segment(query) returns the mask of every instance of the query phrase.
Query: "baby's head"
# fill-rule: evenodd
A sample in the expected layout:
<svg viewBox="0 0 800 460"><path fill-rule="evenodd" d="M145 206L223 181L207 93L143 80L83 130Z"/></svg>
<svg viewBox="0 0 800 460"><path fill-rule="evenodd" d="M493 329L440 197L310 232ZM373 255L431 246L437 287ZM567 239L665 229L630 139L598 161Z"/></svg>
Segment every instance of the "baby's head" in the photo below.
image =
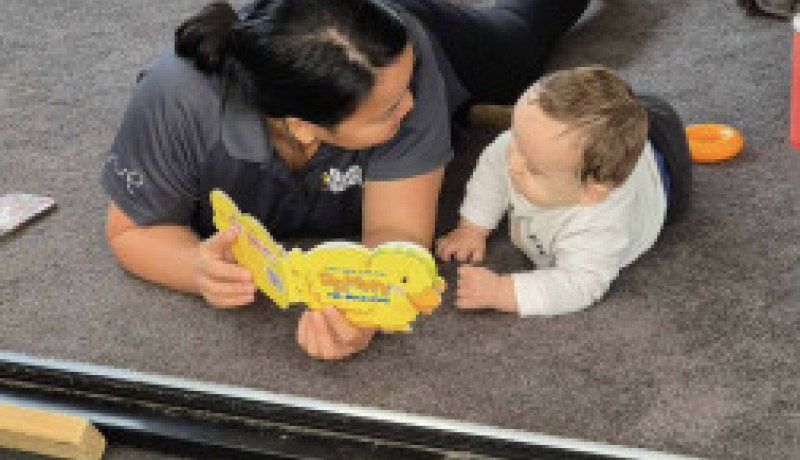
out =
<svg viewBox="0 0 800 460"><path fill-rule="evenodd" d="M558 71L545 76L524 93L515 106L508 160L509 173L516 189L532 203L542 206L592 205L606 198L611 189L625 181L633 170L642 152L647 136L647 113L634 96L627 83L610 70L597 66L590 66Z"/></svg>

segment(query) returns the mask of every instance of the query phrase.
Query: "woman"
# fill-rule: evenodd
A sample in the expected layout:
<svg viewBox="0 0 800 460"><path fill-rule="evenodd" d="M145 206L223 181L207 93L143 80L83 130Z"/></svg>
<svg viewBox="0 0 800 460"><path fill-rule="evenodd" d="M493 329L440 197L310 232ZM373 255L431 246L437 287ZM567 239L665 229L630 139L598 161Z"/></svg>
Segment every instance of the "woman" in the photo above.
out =
<svg viewBox="0 0 800 460"><path fill-rule="evenodd" d="M361 234L362 243L369 246L398 239L430 246L433 234L436 204L445 165L451 158L450 123L454 112L475 101L509 105L540 74L553 44L583 14L589 0L499 0L492 6L476 8L460 6L438 0L260 0L236 13L228 3L212 3L176 30L174 51L164 53L142 72L103 170L102 183L110 198L106 229L108 243L121 265L139 277L176 289L201 295L214 307L232 307L252 303L256 291L248 272L235 264L229 253L235 233L213 233L208 195L213 187L226 191L243 211L258 217L275 237L300 236L332 237ZM333 309L323 312L304 312L298 324L298 343L309 355L330 360L345 357L366 347L375 331L352 327Z"/></svg>

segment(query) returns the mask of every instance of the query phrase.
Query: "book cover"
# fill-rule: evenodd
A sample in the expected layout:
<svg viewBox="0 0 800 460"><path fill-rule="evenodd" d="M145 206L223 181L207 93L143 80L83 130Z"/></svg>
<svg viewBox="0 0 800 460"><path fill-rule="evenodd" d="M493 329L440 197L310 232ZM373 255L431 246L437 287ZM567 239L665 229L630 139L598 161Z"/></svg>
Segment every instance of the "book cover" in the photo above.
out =
<svg viewBox="0 0 800 460"><path fill-rule="evenodd" d="M316 310L329 306L339 309L352 324L362 327L374 327L387 331L407 331L419 313L431 314L439 304L446 285L438 273L433 257L427 249L410 242L388 242L370 250L357 242L333 241L322 243L307 251L295 248L287 252L254 217L239 211L235 203L221 190L213 190L211 196L215 227L221 231L235 225L238 237L231 248L238 263L250 270L257 287L283 309L294 303L303 303Z"/></svg>

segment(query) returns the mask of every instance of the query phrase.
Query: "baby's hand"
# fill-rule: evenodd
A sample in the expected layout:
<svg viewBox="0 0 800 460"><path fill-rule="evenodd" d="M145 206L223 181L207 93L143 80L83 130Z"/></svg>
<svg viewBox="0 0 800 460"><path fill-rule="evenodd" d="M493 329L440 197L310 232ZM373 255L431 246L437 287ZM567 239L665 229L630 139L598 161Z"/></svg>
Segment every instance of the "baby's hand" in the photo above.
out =
<svg viewBox="0 0 800 460"><path fill-rule="evenodd" d="M458 267L458 274L456 298L456 306L461 309L473 310L477 309L490 308L506 312L518 312L511 276L498 275L486 268L468 265Z"/></svg>
<svg viewBox="0 0 800 460"><path fill-rule="evenodd" d="M449 261L453 257L460 262L479 262L483 260L485 249L488 230L472 224L462 219L457 228L436 241L436 253L439 258L445 261Z"/></svg>

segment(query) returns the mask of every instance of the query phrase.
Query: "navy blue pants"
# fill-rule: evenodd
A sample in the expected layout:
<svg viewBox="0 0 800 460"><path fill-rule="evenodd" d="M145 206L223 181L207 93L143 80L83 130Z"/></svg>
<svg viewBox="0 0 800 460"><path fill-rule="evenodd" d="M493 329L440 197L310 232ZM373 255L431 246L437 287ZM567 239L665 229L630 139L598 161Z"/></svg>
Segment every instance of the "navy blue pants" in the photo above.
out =
<svg viewBox="0 0 800 460"><path fill-rule="evenodd" d="M589 0L498 0L485 6L473 6L453 3L447 0L388 0L403 7L419 19L439 43L450 62L456 75L468 93L467 97L469 101L504 105L513 104L529 85L544 73L547 61L555 44L580 17L588 6Z"/></svg>
<svg viewBox="0 0 800 460"><path fill-rule="evenodd" d="M668 224L678 221L688 208L690 204L692 181L692 162L684 125L674 107L662 98L651 95L642 95L638 97L648 114L648 136L654 148L662 155L667 172L669 184L668 204L666 222Z"/></svg>

